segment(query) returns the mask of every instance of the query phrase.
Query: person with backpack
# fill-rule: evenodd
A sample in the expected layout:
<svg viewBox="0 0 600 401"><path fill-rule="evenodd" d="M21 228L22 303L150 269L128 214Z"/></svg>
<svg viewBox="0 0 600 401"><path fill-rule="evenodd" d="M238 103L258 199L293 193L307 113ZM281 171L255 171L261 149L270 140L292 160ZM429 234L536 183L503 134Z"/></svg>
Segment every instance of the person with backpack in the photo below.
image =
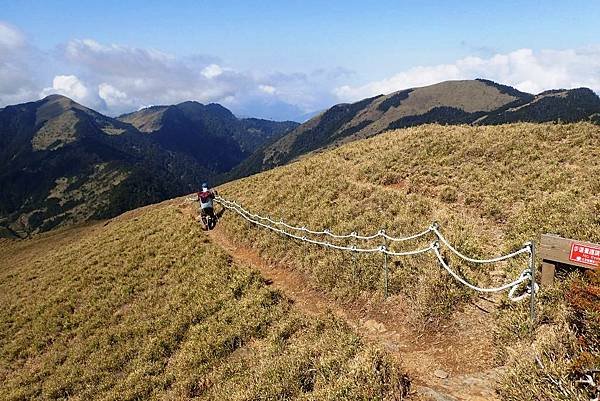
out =
<svg viewBox="0 0 600 401"><path fill-rule="evenodd" d="M209 227L209 225L206 221L206 216L210 217L213 223L213 227L217 220L217 218L214 212L214 199L218 194L216 190L209 188L207 183L203 183L201 190L197 194L200 205L200 211L202 219L205 223L207 229L212 227Z"/></svg>

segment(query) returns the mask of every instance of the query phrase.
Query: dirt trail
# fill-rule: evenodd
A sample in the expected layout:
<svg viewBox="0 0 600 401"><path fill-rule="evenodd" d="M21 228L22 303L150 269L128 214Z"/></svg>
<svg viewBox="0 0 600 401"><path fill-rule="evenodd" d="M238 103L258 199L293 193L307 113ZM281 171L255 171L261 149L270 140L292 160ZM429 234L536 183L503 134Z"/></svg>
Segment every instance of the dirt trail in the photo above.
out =
<svg viewBox="0 0 600 401"><path fill-rule="evenodd" d="M410 375L416 392L413 399L418 400L453 401L499 401L493 389L499 370L492 365L494 353L491 343L491 325L489 315L481 309L493 309L494 304L480 299L480 309L474 306L468 307L439 332L426 334L413 332L403 317L407 307L400 297L392 296L383 301L366 300L340 304L312 286L310 280L304 274L286 266L266 261L253 249L231 241L224 229L218 226L208 233L209 238L229 253L237 263L248 265L260 271L264 278L274 287L280 290L293 300L295 305L305 313L314 315L329 311L346 320L367 341L384 347ZM188 204L180 204L186 215L195 217L197 211Z"/></svg>

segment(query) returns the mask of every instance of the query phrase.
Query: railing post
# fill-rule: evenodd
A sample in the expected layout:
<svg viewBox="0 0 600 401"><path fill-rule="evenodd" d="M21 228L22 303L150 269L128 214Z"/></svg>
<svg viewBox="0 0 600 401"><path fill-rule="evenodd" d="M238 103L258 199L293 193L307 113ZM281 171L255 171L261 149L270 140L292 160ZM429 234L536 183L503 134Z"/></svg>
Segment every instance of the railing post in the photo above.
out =
<svg viewBox="0 0 600 401"><path fill-rule="evenodd" d="M387 239L384 235L384 244L382 248L384 257L384 298L386 298L387 300L388 294L388 274L387 253L385 252L387 249ZM381 233L385 235L385 231L381 229Z"/></svg>
<svg viewBox="0 0 600 401"><path fill-rule="evenodd" d="M352 280L354 284L355 286L356 284L356 251L352 251ZM352 245L352 248L355 248L356 246L357 245Z"/></svg>
<svg viewBox="0 0 600 401"><path fill-rule="evenodd" d="M356 287L356 251L353 250L357 247L356 246L356 234L353 230L350 234L351 238L350 243L350 248L354 249L350 252L351 257L352 255L352 282Z"/></svg>
<svg viewBox="0 0 600 401"><path fill-rule="evenodd" d="M530 257L529 266L531 273L531 284L530 309L531 327L532 333L535 325L536 311L535 305L536 299L536 261L535 244L532 240L530 243Z"/></svg>

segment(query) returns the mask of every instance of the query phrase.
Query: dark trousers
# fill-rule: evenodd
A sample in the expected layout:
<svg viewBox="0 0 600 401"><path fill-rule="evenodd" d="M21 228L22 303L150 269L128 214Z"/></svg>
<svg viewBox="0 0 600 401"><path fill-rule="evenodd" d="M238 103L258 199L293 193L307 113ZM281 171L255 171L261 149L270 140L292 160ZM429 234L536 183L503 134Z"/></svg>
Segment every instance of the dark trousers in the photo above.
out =
<svg viewBox="0 0 600 401"><path fill-rule="evenodd" d="M208 208L201 208L201 213L204 217L205 216L207 215L214 219L216 219L216 217L214 213L214 208L210 207L206 207Z"/></svg>

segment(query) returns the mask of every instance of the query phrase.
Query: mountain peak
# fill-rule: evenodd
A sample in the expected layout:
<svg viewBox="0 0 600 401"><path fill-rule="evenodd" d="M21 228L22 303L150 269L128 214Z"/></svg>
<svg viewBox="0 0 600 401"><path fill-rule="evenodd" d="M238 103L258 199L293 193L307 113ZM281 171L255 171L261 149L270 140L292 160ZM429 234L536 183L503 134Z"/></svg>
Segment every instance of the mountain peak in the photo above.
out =
<svg viewBox="0 0 600 401"><path fill-rule="evenodd" d="M53 101L58 100L65 99L69 101L74 101L68 97L64 95L55 93L56 94L52 94L48 95L42 99L41 100L42 102Z"/></svg>
<svg viewBox="0 0 600 401"><path fill-rule="evenodd" d="M74 109L85 110L86 108L69 98L59 94L54 94L47 96L38 102L39 106L36 112L36 126L57 117L69 110Z"/></svg>
<svg viewBox="0 0 600 401"><path fill-rule="evenodd" d="M204 107L206 106L202 103L194 100L191 100L187 101L181 102L175 105L175 107L181 106L200 107Z"/></svg>
<svg viewBox="0 0 600 401"><path fill-rule="evenodd" d="M221 119L232 120L237 120L237 119L230 110L217 103L210 103L206 105L196 101L187 101L178 104L174 107L186 114L188 117L193 119L200 118L204 119L217 117Z"/></svg>
<svg viewBox="0 0 600 401"><path fill-rule="evenodd" d="M588 88L547 91L537 95L522 92L510 86L479 78L474 80L456 80L446 81L427 86L406 89L348 104L338 104L301 125L285 136L256 153L245 161L230 174L230 178L238 178L289 162L309 152L376 135L389 130L430 123L449 125L454 124L490 125L518 122L530 122L537 123L554 121L569 122L600 120L600 98Z"/></svg>
<svg viewBox="0 0 600 401"><path fill-rule="evenodd" d="M83 108L84 107L72 99L66 96L59 94L52 94L45 97L39 101L42 105L51 104L57 104L63 107L67 108L76 105Z"/></svg>

